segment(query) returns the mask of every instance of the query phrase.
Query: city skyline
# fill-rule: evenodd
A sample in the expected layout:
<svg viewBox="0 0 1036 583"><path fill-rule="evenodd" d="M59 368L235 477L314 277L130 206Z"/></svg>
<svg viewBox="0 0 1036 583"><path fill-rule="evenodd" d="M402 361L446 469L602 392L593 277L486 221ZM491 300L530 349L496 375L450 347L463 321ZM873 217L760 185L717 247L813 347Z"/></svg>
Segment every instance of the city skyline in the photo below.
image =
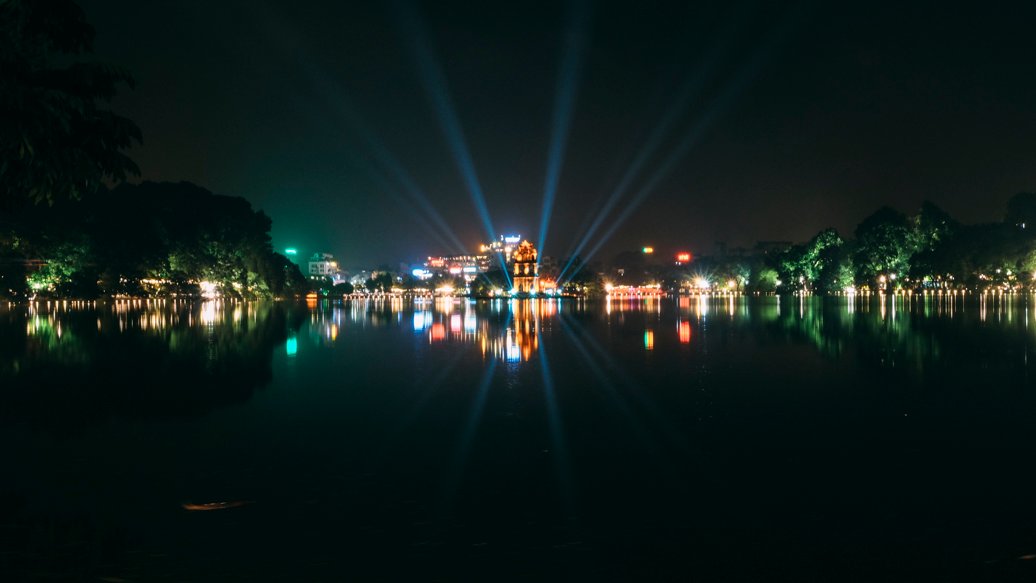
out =
<svg viewBox="0 0 1036 583"><path fill-rule="evenodd" d="M351 250L363 264L391 263L438 249L443 253L508 232L524 232L549 256L564 257L576 248L613 193L622 191L582 247L602 258L643 245L708 251L716 240L748 247L757 240L803 240L826 226L847 235L872 210L886 203L911 214L928 198L965 222L995 221L1007 198L1036 184L1032 166L1034 120L1025 110L1036 95L1036 82L1024 72L1036 53L1024 39L1025 8L970 13L936 6L843 8L808 4L766 9L642 6L634 20L620 5L611 3L472 7L451 3L300 7L276 2L181 6L163 11L126 2L86 2L83 10L97 30L97 57L126 67L137 78L136 90L121 93L114 107L139 123L146 141L128 153L140 164L143 180L191 180L221 194L245 196L274 219L274 245ZM552 172L556 173L556 193L544 245L539 241ZM484 217L472 191L483 196Z"/></svg>

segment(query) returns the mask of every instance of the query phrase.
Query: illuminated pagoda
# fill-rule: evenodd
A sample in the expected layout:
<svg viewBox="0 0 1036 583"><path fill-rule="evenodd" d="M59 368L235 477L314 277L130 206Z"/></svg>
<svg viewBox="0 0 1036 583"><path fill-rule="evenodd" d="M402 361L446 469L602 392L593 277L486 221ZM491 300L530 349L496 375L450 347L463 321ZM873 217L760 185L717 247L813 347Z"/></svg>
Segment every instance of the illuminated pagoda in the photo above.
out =
<svg viewBox="0 0 1036 583"><path fill-rule="evenodd" d="M529 241L524 240L514 249L512 256L513 292L521 294L535 294L539 292L539 284L537 250Z"/></svg>

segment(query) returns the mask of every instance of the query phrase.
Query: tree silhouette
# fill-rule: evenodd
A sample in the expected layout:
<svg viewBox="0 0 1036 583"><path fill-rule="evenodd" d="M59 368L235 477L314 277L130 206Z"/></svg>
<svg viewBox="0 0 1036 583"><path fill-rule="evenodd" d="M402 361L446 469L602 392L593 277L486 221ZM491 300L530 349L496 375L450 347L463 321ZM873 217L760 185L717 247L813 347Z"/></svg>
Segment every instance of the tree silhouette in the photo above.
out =
<svg viewBox="0 0 1036 583"><path fill-rule="evenodd" d="M86 21L83 11L71 0L0 0L0 204L13 208L27 201L52 203L56 199L77 199L107 182L116 182L139 173L138 166L122 151L141 140L141 132L133 122L102 106L112 100L120 84L132 85L132 78L122 70L98 63L78 59L92 50L94 30Z"/></svg>

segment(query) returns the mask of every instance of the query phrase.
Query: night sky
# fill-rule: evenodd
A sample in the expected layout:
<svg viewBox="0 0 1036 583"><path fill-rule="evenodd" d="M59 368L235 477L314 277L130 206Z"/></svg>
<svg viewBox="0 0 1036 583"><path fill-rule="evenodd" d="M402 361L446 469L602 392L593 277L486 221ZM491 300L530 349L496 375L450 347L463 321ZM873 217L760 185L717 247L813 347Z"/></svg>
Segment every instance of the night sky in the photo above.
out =
<svg viewBox="0 0 1036 583"><path fill-rule="evenodd" d="M555 206L544 253L564 257L663 119L671 119L657 147L611 214L618 217L645 183L656 185L598 253L600 259L650 243L662 251L712 252L716 241L748 246L759 240L803 240L828 225L849 236L858 221L884 203L912 213L926 197L965 222L998 221L1011 194L1036 188L1036 44L1032 32L1035 10L975 4L967 11L944 2L912 7L827 2L798 5L716 3L710 8L637 2L572 4L561 2L430 2L418 6L388 2L82 0L88 19L97 28L96 56L133 72L138 86L117 98L115 109L139 123L146 143L131 152L147 180L189 180L221 194L243 195L274 218L274 246L334 252L347 267L391 264L456 250L383 163L386 151L423 191L460 242L473 247L486 235L421 75L419 29L440 68L496 230L537 238L563 56L568 55L576 89Z"/></svg>

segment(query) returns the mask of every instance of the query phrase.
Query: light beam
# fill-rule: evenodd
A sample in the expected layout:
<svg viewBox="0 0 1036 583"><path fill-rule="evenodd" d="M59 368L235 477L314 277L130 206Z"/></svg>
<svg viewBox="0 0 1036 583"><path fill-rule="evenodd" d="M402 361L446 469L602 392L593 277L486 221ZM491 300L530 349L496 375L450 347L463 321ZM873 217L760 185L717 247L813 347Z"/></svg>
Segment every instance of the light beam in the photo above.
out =
<svg viewBox="0 0 1036 583"><path fill-rule="evenodd" d="M542 257L561 172L577 90L579 75L582 63L588 16L588 4L586 0L569 0L569 24L564 35L562 60L557 79L557 92L555 96L541 214L537 247Z"/></svg>
<svg viewBox="0 0 1036 583"><path fill-rule="evenodd" d="M396 0L395 6L401 31L411 51L422 86L436 113L436 117L470 197L490 241L497 239L488 208L462 129L448 90L448 84L444 73L432 50L430 40L415 6L403 0ZM505 261L500 257L501 266L511 284Z"/></svg>
<svg viewBox="0 0 1036 583"><path fill-rule="evenodd" d="M587 263L644 200L686 155L691 148L696 145L702 136L711 126L732 104L736 98L757 74L767 60L771 57L780 41L784 38L791 28L793 14L788 16L768 34L763 44L713 101L712 107L692 125L677 145L669 151L659 166L632 198L627 205L612 222L607 230L582 260L582 264L569 277L569 281Z"/></svg>

